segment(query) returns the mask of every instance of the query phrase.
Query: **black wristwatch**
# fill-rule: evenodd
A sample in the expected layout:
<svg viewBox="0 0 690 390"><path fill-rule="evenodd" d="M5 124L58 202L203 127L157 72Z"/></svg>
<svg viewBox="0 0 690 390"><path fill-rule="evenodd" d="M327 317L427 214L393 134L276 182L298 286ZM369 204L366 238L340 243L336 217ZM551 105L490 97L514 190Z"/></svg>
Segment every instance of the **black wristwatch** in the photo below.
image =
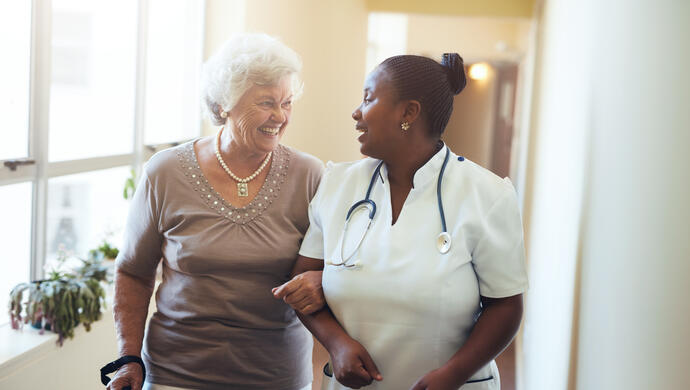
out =
<svg viewBox="0 0 690 390"><path fill-rule="evenodd" d="M116 371L126 364L131 363L137 363L141 366L143 375L142 385L146 378L146 369L143 361L140 357L132 355L127 355L107 364L100 369L101 380L102 384L107 386L111 379L106 375ZM122 389L125 390L132 390L129 386Z"/></svg>

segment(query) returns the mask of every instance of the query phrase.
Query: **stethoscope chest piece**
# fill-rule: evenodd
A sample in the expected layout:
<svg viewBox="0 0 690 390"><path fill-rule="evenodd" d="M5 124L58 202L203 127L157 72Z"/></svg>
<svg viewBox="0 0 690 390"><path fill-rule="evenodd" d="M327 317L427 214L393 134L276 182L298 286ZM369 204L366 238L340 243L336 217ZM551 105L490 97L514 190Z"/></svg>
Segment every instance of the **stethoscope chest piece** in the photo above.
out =
<svg viewBox="0 0 690 390"><path fill-rule="evenodd" d="M443 233L440 233L437 239L437 247L440 253L442 254L446 254L449 250L451 246L451 239L450 235L446 232L441 232Z"/></svg>

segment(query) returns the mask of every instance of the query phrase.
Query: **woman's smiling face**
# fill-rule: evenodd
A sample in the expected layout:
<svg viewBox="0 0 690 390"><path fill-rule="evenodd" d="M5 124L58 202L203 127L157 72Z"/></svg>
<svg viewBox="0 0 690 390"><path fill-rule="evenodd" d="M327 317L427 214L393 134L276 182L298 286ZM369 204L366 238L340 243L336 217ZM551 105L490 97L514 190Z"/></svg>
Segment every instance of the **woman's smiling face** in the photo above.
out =
<svg viewBox="0 0 690 390"><path fill-rule="evenodd" d="M364 95L362 103L353 111L352 116L356 123L356 129L362 133L357 139L361 144L360 150L362 154L372 157L382 159L395 148L395 139L401 136L400 125L404 107L399 104L394 90L384 68L378 67L366 78L364 86Z"/></svg>
<svg viewBox="0 0 690 390"><path fill-rule="evenodd" d="M244 93L233 109L229 113L230 127L232 131L234 140L243 146L255 152L265 154L275 149L280 141L291 116L292 104L292 75L283 76L275 85L254 85Z"/></svg>

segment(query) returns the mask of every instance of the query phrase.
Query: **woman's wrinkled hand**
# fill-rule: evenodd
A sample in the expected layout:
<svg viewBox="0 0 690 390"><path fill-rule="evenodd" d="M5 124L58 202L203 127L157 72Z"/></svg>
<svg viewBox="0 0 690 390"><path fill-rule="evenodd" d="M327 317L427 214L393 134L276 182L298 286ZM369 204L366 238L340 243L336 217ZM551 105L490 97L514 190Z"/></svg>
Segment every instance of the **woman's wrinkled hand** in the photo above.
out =
<svg viewBox="0 0 690 390"><path fill-rule="evenodd" d="M111 379L106 389L109 390L122 390L129 387L132 390L141 390L143 385L143 372L141 366L136 363L128 363L120 368Z"/></svg>
<svg viewBox="0 0 690 390"><path fill-rule="evenodd" d="M370 355L360 343L350 338L337 342L335 347L330 352L331 362L334 375L338 382L350 388L356 389L371 384L373 380L381 381L383 378Z"/></svg>
<svg viewBox="0 0 690 390"><path fill-rule="evenodd" d="M442 367L438 369L430 371L418 380L409 390L457 390L464 382L460 380L446 367Z"/></svg>
<svg viewBox="0 0 690 390"><path fill-rule="evenodd" d="M322 271L307 271L297 275L289 281L278 287L272 289L274 297L278 299L282 299L295 310L306 315L312 314L322 309L325 305L325 299L321 283Z"/></svg>

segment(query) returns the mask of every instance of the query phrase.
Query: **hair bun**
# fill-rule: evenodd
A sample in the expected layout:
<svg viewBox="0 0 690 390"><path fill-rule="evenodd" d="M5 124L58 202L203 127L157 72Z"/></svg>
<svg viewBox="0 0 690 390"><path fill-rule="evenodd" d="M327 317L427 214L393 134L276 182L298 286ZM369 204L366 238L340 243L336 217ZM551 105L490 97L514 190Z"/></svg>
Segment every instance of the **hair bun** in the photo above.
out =
<svg viewBox="0 0 690 390"><path fill-rule="evenodd" d="M441 64L446 70L448 79L453 93L457 95L465 88L467 82L464 67L464 63L462 57L456 53L443 53Z"/></svg>

